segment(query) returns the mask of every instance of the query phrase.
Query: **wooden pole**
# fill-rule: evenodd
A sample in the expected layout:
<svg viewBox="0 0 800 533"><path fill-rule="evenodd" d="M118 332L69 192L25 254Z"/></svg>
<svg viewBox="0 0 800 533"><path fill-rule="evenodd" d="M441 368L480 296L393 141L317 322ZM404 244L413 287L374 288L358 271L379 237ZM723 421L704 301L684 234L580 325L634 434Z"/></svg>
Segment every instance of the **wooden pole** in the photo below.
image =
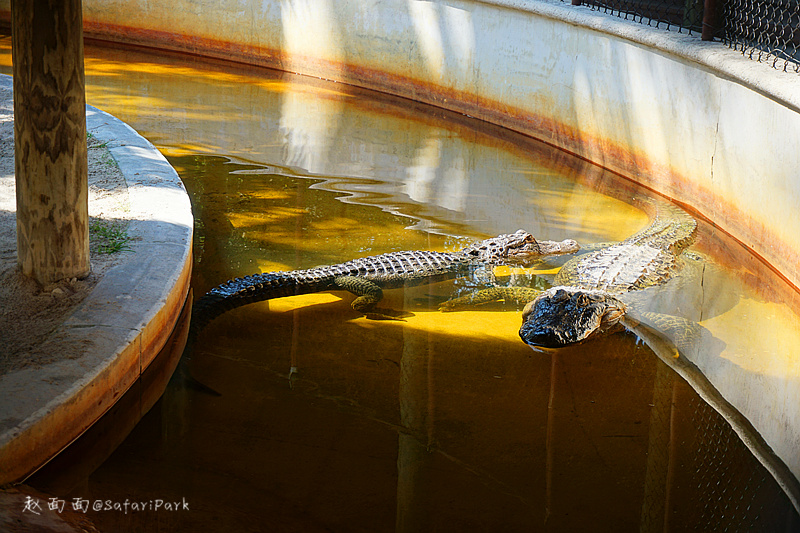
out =
<svg viewBox="0 0 800 533"><path fill-rule="evenodd" d="M713 41L717 30L716 9L716 0L704 0L704 5L702 25L701 36L701 40L706 41Z"/></svg>
<svg viewBox="0 0 800 533"><path fill-rule="evenodd" d="M67 278L84 277L90 273L88 230L88 195L84 66L83 59L82 0L12 0L12 49L14 100L15 161L17 209L17 240L18 260L24 273L43 285Z"/></svg>

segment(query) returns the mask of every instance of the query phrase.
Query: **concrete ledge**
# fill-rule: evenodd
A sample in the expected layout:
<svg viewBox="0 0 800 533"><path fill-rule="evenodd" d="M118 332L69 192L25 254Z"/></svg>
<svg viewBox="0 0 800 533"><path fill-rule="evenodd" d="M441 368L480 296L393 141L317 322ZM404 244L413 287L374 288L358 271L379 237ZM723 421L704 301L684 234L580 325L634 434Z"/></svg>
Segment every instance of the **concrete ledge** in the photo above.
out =
<svg viewBox="0 0 800 533"><path fill-rule="evenodd" d="M740 52L734 51L716 41L701 41L697 32L690 36L687 30L678 32L675 26L669 32L658 29L666 27L666 23L648 25L609 15L586 6L572 6L562 0L478 0L479 3L524 11L544 17L572 24L625 39L657 51L697 63L698 67L706 69L719 76L735 80L771 98L800 113L800 92L797 88L798 74L774 70L764 64L747 58Z"/></svg>
<svg viewBox="0 0 800 533"><path fill-rule="evenodd" d="M60 361L41 368L19 370L0 377L0 395L3 399L0 415L0 485L23 480L79 436L115 404L140 376L166 343L187 300L192 262L191 250L193 219L188 196L176 172L154 146L128 126L112 116L87 105L87 131L106 144L122 171L128 186L131 222L128 231L134 239L127 257L121 264L106 272L92 292L48 339L42 348L56 352L67 344L81 347L82 356L77 359ZM11 85L10 77L2 76L0 83Z"/></svg>

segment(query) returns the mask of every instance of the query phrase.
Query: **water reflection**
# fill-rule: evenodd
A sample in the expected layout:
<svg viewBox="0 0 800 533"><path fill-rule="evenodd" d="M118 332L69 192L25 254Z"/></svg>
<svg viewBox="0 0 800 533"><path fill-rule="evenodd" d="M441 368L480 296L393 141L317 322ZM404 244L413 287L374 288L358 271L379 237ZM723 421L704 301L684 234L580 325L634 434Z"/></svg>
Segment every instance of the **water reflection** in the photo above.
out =
<svg viewBox="0 0 800 533"><path fill-rule="evenodd" d="M218 318L204 333L191 361L193 375L223 394L219 399L172 387L116 452L65 496L108 499L188 499L192 513L147 515L96 514L92 518L109 530L476 531L545 529L552 531L661 531L742 529L761 531L797 528L798 521L784 494L723 421L630 333L549 355L532 352L518 339L519 310L504 305L466 312L439 313L434 302L453 293L452 282L387 293L386 306L413 312L406 322L368 321L352 311L342 294L315 294L250 305ZM227 279L260 271L306 268L399 249L454 249L469 239L525 228L543 238L601 242L622 239L647 224L646 216L628 203L642 191L536 142L441 111L348 88L275 73L87 47L87 100L126 120L166 152L192 194L197 225L194 288L199 293ZM705 272L697 302L698 320L727 346L705 369L712 374L727 363L759 371L772 384L776 376L758 356L796 346L799 329L791 306L751 287L746 280L767 278L757 263L745 263L726 240L704 226L698 248L713 255L721 273ZM741 338L742 322L775 332L774 344ZM527 273L529 279L551 279L554 271L543 265ZM798 390L795 376L784 377L787 390ZM793 412L776 406L776 418Z"/></svg>
<svg viewBox="0 0 800 533"><path fill-rule="evenodd" d="M247 69L220 64L213 69L195 59L185 57L178 63L168 55L156 56L127 51L92 48L86 59L87 101L114 114L130 124L170 155L220 154L261 165L277 165L301 175L322 178L319 187L343 193L351 201L375 205L410 218L426 229L469 237L493 235L524 227L541 238L560 240L572 237L584 242L623 238L646 223L646 217L620 200L592 193L595 183L606 181L599 169L535 141L486 125L477 131L468 118L403 100L385 98L353 88L270 71L259 71L257 76ZM9 53L3 63L9 71ZM367 184L351 178L367 178Z"/></svg>

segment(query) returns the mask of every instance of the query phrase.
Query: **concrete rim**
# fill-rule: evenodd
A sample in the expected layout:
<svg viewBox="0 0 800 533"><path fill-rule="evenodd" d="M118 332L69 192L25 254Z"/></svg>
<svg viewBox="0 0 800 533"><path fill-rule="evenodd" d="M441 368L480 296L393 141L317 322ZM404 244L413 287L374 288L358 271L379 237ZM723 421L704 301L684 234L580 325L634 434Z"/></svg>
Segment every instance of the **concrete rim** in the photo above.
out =
<svg viewBox="0 0 800 533"><path fill-rule="evenodd" d="M745 57L744 53L732 49L718 40L702 41L697 31L691 35L684 29L679 32L676 25L672 25L674 29L667 30L663 22L658 24L638 23L594 9L587 5L577 6L570 5L562 0L477 0L480 3L510 9L520 10L625 39L633 43L693 62L723 78L731 79L753 90L769 97L796 112L800 112L800 93L797 89L798 74L774 68L765 69L766 62L762 63Z"/></svg>
<svg viewBox="0 0 800 533"><path fill-rule="evenodd" d="M106 145L122 171L128 189L131 221L127 232L134 238L128 257L119 265L107 271L89 295L49 337L44 344L54 351L67 343L81 345L82 356L78 359L61 361L34 369L26 368L0 377L0 397L4 398L0 418L0 485L22 481L78 437L110 408L140 376L166 343L187 300L191 275L193 219L188 195L177 173L156 148L129 126L111 115L87 105L87 131ZM12 87L11 76L0 76L0 86Z"/></svg>

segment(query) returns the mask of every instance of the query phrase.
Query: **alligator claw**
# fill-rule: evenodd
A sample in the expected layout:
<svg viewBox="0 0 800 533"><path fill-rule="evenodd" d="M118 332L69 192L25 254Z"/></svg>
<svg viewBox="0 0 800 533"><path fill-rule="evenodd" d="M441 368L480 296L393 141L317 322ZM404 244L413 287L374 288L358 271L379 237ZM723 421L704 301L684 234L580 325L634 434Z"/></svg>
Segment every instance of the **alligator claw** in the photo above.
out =
<svg viewBox="0 0 800 533"><path fill-rule="evenodd" d="M369 312L365 312L364 315L367 319L374 320L388 320L405 321L405 318L413 316L415 315L409 312L393 310L391 309L375 309Z"/></svg>

